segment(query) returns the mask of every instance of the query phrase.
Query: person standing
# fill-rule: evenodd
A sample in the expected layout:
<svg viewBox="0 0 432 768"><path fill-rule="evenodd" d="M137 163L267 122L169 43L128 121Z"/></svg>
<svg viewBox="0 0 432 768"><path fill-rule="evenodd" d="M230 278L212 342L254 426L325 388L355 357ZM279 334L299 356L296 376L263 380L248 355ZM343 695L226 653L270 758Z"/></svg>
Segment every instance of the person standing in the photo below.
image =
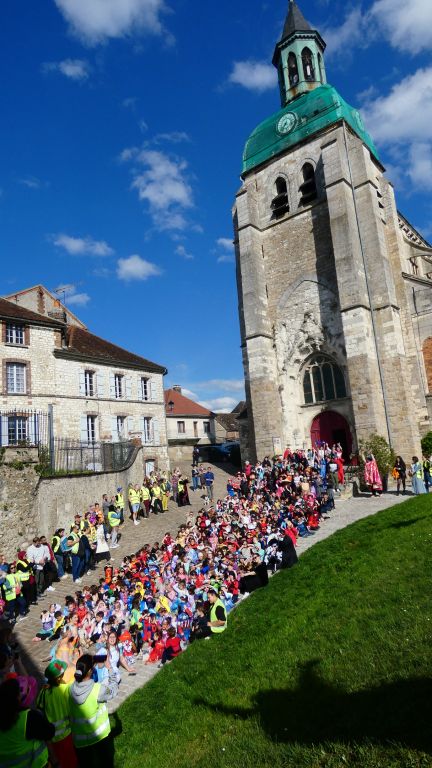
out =
<svg viewBox="0 0 432 768"><path fill-rule="evenodd" d="M75 680L69 688L69 709L72 737L78 756L78 763L81 768L113 768L114 762L114 751L109 718L106 702L114 698L118 690L118 685L113 674L109 675L108 679L102 683L97 683L92 679L94 664L94 657L89 654L84 654L77 661L74 676Z"/></svg>
<svg viewBox="0 0 432 768"><path fill-rule="evenodd" d="M60 546L65 534L65 528L61 528L56 530L52 540L52 548L57 565L57 569L59 578L63 579L68 577L65 573L64 560L64 554Z"/></svg>
<svg viewBox="0 0 432 768"><path fill-rule="evenodd" d="M208 599L210 603L210 615L208 623L207 621L207 626L211 634L219 634L225 631L227 627L227 615L225 607L216 590L211 587L208 591Z"/></svg>
<svg viewBox="0 0 432 768"><path fill-rule="evenodd" d="M425 494L426 490L425 485L423 479L423 469L422 464L419 460L417 456L412 456L412 464L410 470L410 474L412 478L412 488L415 495Z"/></svg>
<svg viewBox="0 0 432 768"><path fill-rule="evenodd" d="M213 492L214 478L214 474L210 466L207 470L205 473L205 485L208 498L211 501L213 501Z"/></svg>
<svg viewBox="0 0 432 768"><path fill-rule="evenodd" d="M25 618L27 610L26 602L21 592L21 585L19 576L16 572L16 564L12 563L9 567L9 572L4 574L2 579L2 585L5 597L6 605L6 610L9 620L14 623L16 608L19 610L20 618Z"/></svg>
<svg viewBox="0 0 432 768"><path fill-rule="evenodd" d="M144 518L149 518L150 512L151 496L150 491L147 484L145 479L140 490L140 498L143 510Z"/></svg>
<svg viewBox="0 0 432 768"><path fill-rule="evenodd" d="M80 538L78 532L78 528L75 524L71 529L71 530L68 536L67 543L71 553L72 567L72 576L74 583L80 584L81 580L80 576L82 563L79 553Z"/></svg>
<svg viewBox="0 0 432 768"><path fill-rule="evenodd" d="M51 740L51 746L60 768L77 768L77 757L72 738L69 711L69 688L64 679L64 675L67 668L66 662L54 658L45 670L44 674L48 684L42 687L36 701L36 706L55 727L55 733Z"/></svg>
<svg viewBox="0 0 432 768"><path fill-rule="evenodd" d="M42 712L23 707L21 703L21 690L17 680L13 678L4 681L0 686L0 765L5 768L45 768L48 764L49 757L46 742L51 740L55 733L55 726L50 723Z"/></svg>
<svg viewBox="0 0 432 768"><path fill-rule="evenodd" d="M122 491L122 487L117 487L117 492L115 496L114 506L116 510L120 515L120 523L124 523L124 497Z"/></svg>
<svg viewBox="0 0 432 768"><path fill-rule="evenodd" d="M162 513L162 503L161 498L162 492L160 486L156 480L152 486L151 490L151 494L152 500L151 505L153 509L153 513L157 515L158 514Z"/></svg>
<svg viewBox="0 0 432 768"><path fill-rule="evenodd" d="M132 518L134 525L139 525L138 516L140 508L140 492L139 485L135 485L130 487L128 493L129 502L131 510Z"/></svg>
<svg viewBox="0 0 432 768"><path fill-rule="evenodd" d="M17 554L16 571L20 579L23 596L26 602L27 608L29 608L30 604L36 604L36 600L37 596L36 591L36 586L32 568L27 560L25 551L19 550Z"/></svg>
<svg viewBox="0 0 432 768"><path fill-rule="evenodd" d="M401 456L397 456L395 462L392 473L393 476L396 481L397 490L396 495L399 495L401 484L403 489L404 494L406 490L406 465Z"/></svg>
<svg viewBox="0 0 432 768"><path fill-rule="evenodd" d="M199 456L200 454L198 445L195 445L193 449L192 456L192 467L197 467L199 462Z"/></svg>
<svg viewBox="0 0 432 768"><path fill-rule="evenodd" d="M118 535L118 531L121 520L121 511L111 504L108 514L108 521L111 529L110 544L110 548L116 548L120 545L117 542Z"/></svg>
<svg viewBox="0 0 432 768"><path fill-rule="evenodd" d="M37 596L40 597L43 593L45 588L44 571L44 567L46 559L46 556L39 537L35 537L31 546L27 548L26 557L29 563L33 564L35 578L36 582Z"/></svg>
<svg viewBox="0 0 432 768"><path fill-rule="evenodd" d="M368 454L366 458L364 470L364 479L366 485L371 492L373 496L379 496L382 492L382 481L375 458L374 458L373 454Z"/></svg>
<svg viewBox="0 0 432 768"><path fill-rule="evenodd" d="M422 464L423 468L423 477L426 493L430 492L429 491L429 487L431 484L431 463L429 459L423 456Z"/></svg>

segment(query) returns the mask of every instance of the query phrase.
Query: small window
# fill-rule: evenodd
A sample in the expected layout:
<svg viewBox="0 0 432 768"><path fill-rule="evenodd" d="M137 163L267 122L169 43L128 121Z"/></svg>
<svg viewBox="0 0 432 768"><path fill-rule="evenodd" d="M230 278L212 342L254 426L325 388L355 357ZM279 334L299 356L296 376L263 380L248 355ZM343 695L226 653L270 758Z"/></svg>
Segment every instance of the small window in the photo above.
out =
<svg viewBox="0 0 432 768"><path fill-rule="evenodd" d="M84 376L85 393L86 397L93 397L95 394L95 376L94 371L86 370Z"/></svg>
<svg viewBox="0 0 432 768"><path fill-rule="evenodd" d="M97 438L97 416L93 415L87 415L87 443L91 444L95 443Z"/></svg>
<svg viewBox="0 0 432 768"><path fill-rule="evenodd" d="M124 394L124 376L120 374L115 374L114 378L114 382L115 394L116 399L120 399L123 398Z"/></svg>
<svg viewBox="0 0 432 768"><path fill-rule="evenodd" d="M204 421L203 424L203 428L204 434L208 434L207 435L210 433L210 422L208 421Z"/></svg>
<svg viewBox="0 0 432 768"><path fill-rule="evenodd" d="M148 444L152 442L152 436L151 421L152 421L150 417L144 417L143 420L143 436L142 434L143 442L144 444Z"/></svg>
<svg viewBox="0 0 432 768"><path fill-rule="evenodd" d="M26 393L26 365L19 363L6 363L7 385L7 392L10 394L21 394Z"/></svg>
<svg viewBox="0 0 432 768"><path fill-rule="evenodd" d="M117 432L119 439L124 439L125 435L126 416L117 416Z"/></svg>
<svg viewBox="0 0 432 768"><path fill-rule="evenodd" d="M150 383L148 378L146 377L141 377L141 399L144 401L148 401L150 398Z"/></svg>
<svg viewBox="0 0 432 768"><path fill-rule="evenodd" d="M313 62L313 58L311 50L307 47L302 50L302 59L303 69L305 80L310 81L315 81L315 76Z"/></svg>
<svg viewBox="0 0 432 768"><path fill-rule="evenodd" d="M28 437L28 422L26 417L22 416L8 416L8 445L17 445L23 442L26 442Z"/></svg>
<svg viewBox="0 0 432 768"><path fill-rule="evenodd" d="M289 212L289 207L287 183L283 177L279 177L276 179L275 186L276 196L272 199L271 208L273 213L273 217L277 218L281 217L284 213Z"/></svg>
<svg viewBox="0 0 432 768"><path fill-rule="evenodd" d="M288 72L290 87L294 87L298 84L299 80L297 61L296 55L292 51L288 57Z"/></svg>
<svg viewBox="0 0 432 768"><path fill-rule="evenodd" d="M25 335L23 326L11 323L6 323L6 343L10 344L21 345L25 345Z"/></svg>
<svg viewBox="0 0 432 768"><path fill-rule="evenodd" d="M299 188L300 194L301 194L300 205L307 205L318 197L314 166L310 163L305 163L302 169L302 173L303 181Z"/></svg>
<svg viewBox="0 0 432 768"><path fill-rule="evenodd" d="M303 382L304 396L305 404L309 404L313 403L313 399L312 384L311 380L310 371L306 369L304 376Z"/></svg>
<svg viewBox="0 0 432 768"><path fill-rule="evenodd" d="M177 428L178 434L185 434L186 430L185 429L185 422L183 421L178 421L177 424Z"/></svg>

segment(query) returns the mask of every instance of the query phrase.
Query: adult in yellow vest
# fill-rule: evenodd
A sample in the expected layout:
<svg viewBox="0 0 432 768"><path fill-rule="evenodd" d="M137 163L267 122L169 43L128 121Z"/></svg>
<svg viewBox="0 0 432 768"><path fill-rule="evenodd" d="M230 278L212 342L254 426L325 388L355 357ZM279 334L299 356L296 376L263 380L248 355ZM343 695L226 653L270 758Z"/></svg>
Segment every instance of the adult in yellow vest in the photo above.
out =
<svg viewBox="0 0 432 768"><path fill-rule="evenodd" d="M162 478L160 482L161 494L162 511L167 513L168 509L168 505L169 495L168 484L165 478Z"/></svg>
<svg viewBox="0 0 432 768"><path fill-rule="evenodd" d="M55 728L41 712L21 707L20 696L20 687L16 679L7 679L0 686L0 768L45 768L48 763L48 752L46 741L50 741L55 733Z"/></svg>
<svg viewBox="0 0 432 768"><path fill-rule="evenodd" d="M122 491L122 487L118 487L117 492L115 496L115 507L116 509L120 514L121 523L125 522L124 521L124 497Z"/></svg>
<svg viewBox="0 0 432 768"><path fill-rule="evenodd" d="M223 603L220 599L216 590L212 588L208 589L208 598L211 607L209 621L207 622L207 626L211 634L218 634L224 632L227 627L227 615L225 607Z"/></svg>
<svg viewBox="0 0 432 768"><path fill-rule="evenodd" d="M139 525L138 516L139 511L140 507L140 490L138 485L130 487L128 491L128 497L133 521L135 525Z"/></svg>
<svg viewBox="0 0 432 768"><path fill-rule="evenodd" d="M67 542L67 545L71 552L72 568L72 575L74 583L81 583L80 575L81 571L82 558L78 553L79 549L80 539L78 526L74 525L71 529Z"/></svg>
<svg viewBox="0 0 432 768"><path fill-rule="evenodd" d="M140 498L143 508L144 517L147 518L149 517L151 500L151 496L150 491L148 487L145 482L144 482L140 490Z"/></svg>
<svg viewBox="0 0 432 768"><path fill-rule="evenodd" d="M77 768L78 764L77 757L72 738L69 711L69 686L65 683L64 675L68 665L63 661L54 659L45 670L45 676L48 684L42 688L37 698L36 705L45 715L48 721L54 725L55 733L51 741L51 748L61 768Z"/></svg>
<svg viewBox="0 0 432 768"><path fill-rule="evenodd" d="M55 558L57 565L58 575L60 579L68 578L65 574L64 554L60 546L65 534L65 529L61 528L57 529L52 539L52 548Z"/></svg>
<svg viewBox="0 0 432 768"><path fill-rule="evenodd" d="M4 577L2 585L6 603L6 611L10 621L15 622L15 616L16 610L18 607L20 618L24 618L27 612L27 608L25 600L21 593L21 586L20 577L16 570L16 564L12 563L9 567L8 573Z"/></svg>
<svg viewBox="0 0 432 768"><path fill-rule="evenodd" d="M110 736L111 730L106 702L113 698L117 694L118 688L114 675L110 674L107 681L103 683L96 683L92 678L94 663L94 657L88 654L79 657L76 665L75 680L69 688L69 707L70 719L73 741L78 754L78 760L80 768L113 768L113 760L114 754L112 737Z"/></svg>
<svg viewBox="0 0 432 768"><path fill-rule="evenodd" d="M154 514L162 513L162 504L161 500L162 492L160 487L158 483L154 482L151 489L152 503L153 510Z"/></svg>
<svg viewBox="0 0 432 768"><path fill-rule="evenodd" d="M36 584L33 572L33 568L27 559L26 556L25 550L18 550L16 564L16 572L20 579L22 590L22 594L26 602L27 610L31 603L36 604L37 600Z"/></svg>

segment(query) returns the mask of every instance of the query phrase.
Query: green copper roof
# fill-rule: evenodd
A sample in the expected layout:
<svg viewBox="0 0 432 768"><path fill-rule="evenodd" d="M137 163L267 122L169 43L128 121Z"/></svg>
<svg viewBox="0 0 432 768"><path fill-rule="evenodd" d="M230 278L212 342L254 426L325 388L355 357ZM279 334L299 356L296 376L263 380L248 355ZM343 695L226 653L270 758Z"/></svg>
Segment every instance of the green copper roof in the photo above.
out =
<svg viewBox="0 0 432 768"><path fill-rule="evenodd" d="M366 131L359 112L350 106L332 86L326 84L318 87L295 100L260 124L253 132L247 141L243 155L243 175L265 162L317 133L327 127L343 119L350 125L353 130L368 147L374 156L379 160L378 153L370 136Z"/></svg>

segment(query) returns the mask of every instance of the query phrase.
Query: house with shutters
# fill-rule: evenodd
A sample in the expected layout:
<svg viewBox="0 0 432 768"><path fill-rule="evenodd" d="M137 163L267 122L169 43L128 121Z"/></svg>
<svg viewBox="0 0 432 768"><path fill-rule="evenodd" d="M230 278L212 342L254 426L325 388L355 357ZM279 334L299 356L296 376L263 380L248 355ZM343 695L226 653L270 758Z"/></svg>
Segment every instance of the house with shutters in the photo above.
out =
<svg viewBox="0 0 432 768"><path fill-rule="evenodd" d="M34 413L44 414L52 407L55 437L72 439L88 445L101 441L140 440L143 446L143 456L148 472L155 465L165 469L168 465L167 437L163 383L167 369L91 333L84 324L43 286L36 286L0 300L2 382L0 444L5 445L33 439L38 428Z"/></svg>

